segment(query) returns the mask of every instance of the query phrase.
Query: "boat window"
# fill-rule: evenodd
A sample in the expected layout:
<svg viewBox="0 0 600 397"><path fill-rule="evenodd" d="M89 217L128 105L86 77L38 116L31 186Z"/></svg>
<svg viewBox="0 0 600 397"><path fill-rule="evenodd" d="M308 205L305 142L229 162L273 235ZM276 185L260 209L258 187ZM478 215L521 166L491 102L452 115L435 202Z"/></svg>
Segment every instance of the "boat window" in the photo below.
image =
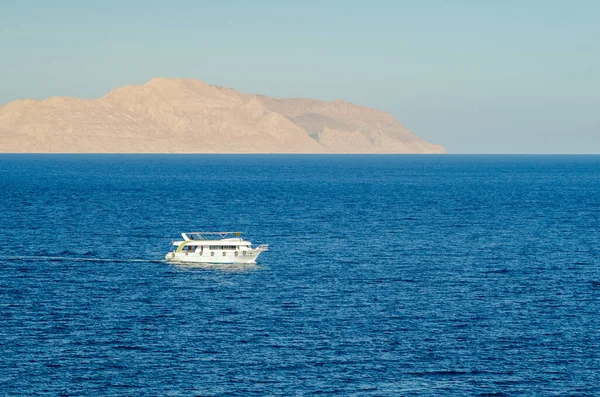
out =
<svg viewBox="0 0 600 397"><path fill-rule="evenodd" d="M239 247L235 246L220 246L213 245L209 246L209 249L214 250L235 250Z"/></svg>

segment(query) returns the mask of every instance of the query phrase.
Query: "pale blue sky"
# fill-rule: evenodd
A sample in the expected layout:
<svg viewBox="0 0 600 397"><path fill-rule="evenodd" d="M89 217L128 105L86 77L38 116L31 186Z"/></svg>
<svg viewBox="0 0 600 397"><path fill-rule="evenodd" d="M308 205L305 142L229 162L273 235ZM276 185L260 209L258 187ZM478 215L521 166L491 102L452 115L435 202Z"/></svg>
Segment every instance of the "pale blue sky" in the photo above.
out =
<svg viewBox="0 0 600 397"><path fill-rule="evenodd" d="M117 86L142 83L156 76L193 78L247 92L282 97L307 97L325 100L341 99L391 112L404 125L427 140L444 145L450 153L600 153L600 1L388 1L314 0L296 1L176 1L36 1L0 0L0 105L18 98L43 98L56 95L92 98L101 96Z"/></svg>

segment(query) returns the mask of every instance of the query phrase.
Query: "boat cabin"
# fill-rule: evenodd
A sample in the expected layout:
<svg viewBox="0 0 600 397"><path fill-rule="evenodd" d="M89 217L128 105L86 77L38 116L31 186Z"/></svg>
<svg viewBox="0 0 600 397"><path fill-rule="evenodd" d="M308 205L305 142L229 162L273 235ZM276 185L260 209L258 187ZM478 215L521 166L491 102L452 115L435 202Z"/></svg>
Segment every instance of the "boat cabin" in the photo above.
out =
<svg viewBox="0 0 600 397"><path fill-rule="evenodd" d="M240 236L242 232L187 232L181 234L184 240L182 241L173 241L172 245L177 246L176 252L198 252L209 251L213 252L217 251L221 252L228 251L236 251L251 250L251 242L243 240Z"/></svg>

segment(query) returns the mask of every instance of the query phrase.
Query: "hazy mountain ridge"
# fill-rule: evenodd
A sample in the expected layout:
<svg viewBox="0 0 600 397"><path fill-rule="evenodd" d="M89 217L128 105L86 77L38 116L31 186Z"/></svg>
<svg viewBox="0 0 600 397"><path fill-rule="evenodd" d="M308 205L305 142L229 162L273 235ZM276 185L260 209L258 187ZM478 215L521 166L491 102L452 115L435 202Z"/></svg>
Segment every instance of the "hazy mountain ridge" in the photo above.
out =
<svg viewBox="0 0 600 397"><path fill-rule="evenodd" d="M404 128L394 117L387 113L341 101L326 102L309 99L278 99L260 95L245 94L226 87L218 87L193 79L172 79L157 78L138 86L130 85L114 89L103 97L94 100L62 97L53 97L42 101L32 100L18 100L0 107L0 152L131 153L444 153L443 147L429 143Z"/></svg>

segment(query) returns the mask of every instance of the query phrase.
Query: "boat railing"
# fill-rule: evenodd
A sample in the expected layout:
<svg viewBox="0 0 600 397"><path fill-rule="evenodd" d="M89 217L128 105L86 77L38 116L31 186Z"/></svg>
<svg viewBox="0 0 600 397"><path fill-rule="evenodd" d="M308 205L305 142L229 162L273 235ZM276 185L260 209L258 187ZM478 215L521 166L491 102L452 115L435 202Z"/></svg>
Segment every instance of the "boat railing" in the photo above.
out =
<svg viewBox="0 0 600 397"><path fill-rule="evenodd" d="M268 250L268 244L262 244L257 247L256 246L256 250L260 250L264 251Z"/></svg>

